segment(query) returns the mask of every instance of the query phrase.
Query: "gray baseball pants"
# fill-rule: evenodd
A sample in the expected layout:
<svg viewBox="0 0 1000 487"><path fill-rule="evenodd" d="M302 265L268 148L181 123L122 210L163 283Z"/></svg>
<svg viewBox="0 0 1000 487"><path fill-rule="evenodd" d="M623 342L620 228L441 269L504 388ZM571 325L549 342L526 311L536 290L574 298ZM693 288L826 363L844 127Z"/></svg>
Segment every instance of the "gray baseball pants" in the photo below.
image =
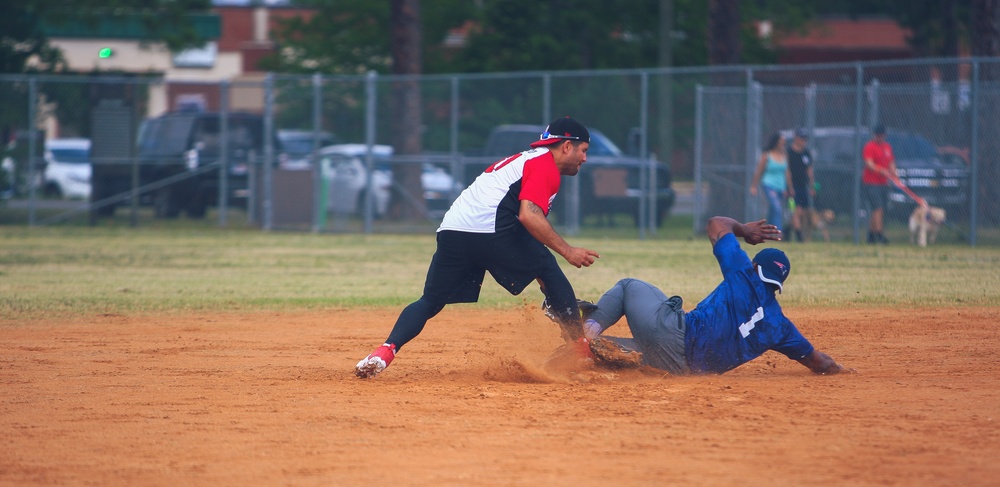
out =
<svg viewBox="0 0 1000 487"><path fill-rule="evenodd" d="M678 296L668 297L659 289L651 284L637 279L626 278L619 281L600 298L597 304L598 309L588 317L598 322L605 331L624 316L634 338L633 339L601 335L627 348L639 351L643 354L643 361L646 365L665 370L673 374L689 374L690 370L685 359L685 325L682 299Z"/></svg>

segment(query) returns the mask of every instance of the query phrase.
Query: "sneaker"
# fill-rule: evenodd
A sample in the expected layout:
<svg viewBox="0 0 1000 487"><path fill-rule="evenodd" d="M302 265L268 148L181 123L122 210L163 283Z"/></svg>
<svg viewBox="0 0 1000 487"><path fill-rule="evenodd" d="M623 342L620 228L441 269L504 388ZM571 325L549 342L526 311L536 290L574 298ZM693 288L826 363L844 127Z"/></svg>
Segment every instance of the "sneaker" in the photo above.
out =
<svg viewBox="0 0 1000 487"><path fill-rule="evenodd" d="M642 366L642 353L628 348L623 347L614 341L603 337L597 337L589 341L589 347L594 357L595 365L613 369L637 368Z"/></svg>
<svg viewBox="0 0 1000 487"><path fill-rule="evenodd" d="M598 309L597 305L591 302L583 300L578 300L578 305L581 315L582 319L585 321Z"/></svg>
<svg viewBox="0 0 1000 487"><path fill-rule="evenodd" d="M356 366L355 375L360 378L372 378L384 370L391 363L394 358L396 353L396 349L395 345L385 343L359 362Z"/></svg>
<svg viewBox="0 0 1000 487"><path fill-rule="evenodd" d="M598 309L597 305L591 302L579 299L577 301L578 307L582 320L588 319L590 315ZM545 316L554 322L559 323L559 320L552 307L548 302L547 298L543 300L541 307L545 315Z"/></svg>

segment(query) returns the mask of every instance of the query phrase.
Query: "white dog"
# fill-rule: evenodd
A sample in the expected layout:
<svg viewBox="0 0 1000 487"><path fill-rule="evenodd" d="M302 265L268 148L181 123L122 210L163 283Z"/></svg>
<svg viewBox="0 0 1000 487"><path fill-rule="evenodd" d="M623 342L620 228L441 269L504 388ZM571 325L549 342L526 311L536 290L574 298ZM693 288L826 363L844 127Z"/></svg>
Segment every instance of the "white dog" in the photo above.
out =
<svg viewBox="0 0 1000 487"><path fill-rule="evenodd" d="M940 228L946 221L946 213L943 208L920 205L919 204L911 214L909 220L910 240L911 244L915 243L924 248L929 243L934 243Z"/></svg>

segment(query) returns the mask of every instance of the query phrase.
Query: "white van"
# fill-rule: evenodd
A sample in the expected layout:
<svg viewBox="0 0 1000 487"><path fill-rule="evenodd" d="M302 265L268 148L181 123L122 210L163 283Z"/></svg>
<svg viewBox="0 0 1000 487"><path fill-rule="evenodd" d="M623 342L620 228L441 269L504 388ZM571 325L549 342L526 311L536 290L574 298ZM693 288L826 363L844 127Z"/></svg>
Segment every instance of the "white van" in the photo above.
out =
<svg viewBox="0 0 1000 487"><path fill-rule="evenodd" d="M92 170L90 158L91 140L83 138L65 138L63 139L53 139L46 141L44 158L46 162L42 191L45 196L60 198L89 199L91 191L91 178Z"/></svg>

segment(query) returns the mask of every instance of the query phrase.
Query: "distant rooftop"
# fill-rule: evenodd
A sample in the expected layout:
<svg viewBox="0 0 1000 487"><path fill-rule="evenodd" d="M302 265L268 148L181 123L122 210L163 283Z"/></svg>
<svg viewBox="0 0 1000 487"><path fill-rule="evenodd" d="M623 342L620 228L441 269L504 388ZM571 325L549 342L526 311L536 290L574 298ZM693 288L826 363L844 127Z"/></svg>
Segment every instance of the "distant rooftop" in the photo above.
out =
<svg viewBox="0 0 1000 487"><path fill-rule="evenodd" d="M782 48L813 48L870 49L899 49L908 47L907 41L910 31L902 27L894 19L879 17L852 19L835 17L822 19L811 24L807 34L792 33L776 36L777 42Z"/></svg>
<svg viewBox="0 0 1000 487"><path fill-rule="evenodd" d="M907 40L911 34L909 30L900 26L896 20L886 17L869 17L853 19L845 17L827 17L811 22L805 35L797 32L787 33L774 32L774 44L783 52L782 60L786 63L891 59L912 57L913 51Z"/></svg>
<svg viewBox="0 0 1000 487"><path fill-rule="evenodd" d="M291 0L212 0L212 6L255 6L259 5L266 6L287 6L291 5Z"/></svg>

